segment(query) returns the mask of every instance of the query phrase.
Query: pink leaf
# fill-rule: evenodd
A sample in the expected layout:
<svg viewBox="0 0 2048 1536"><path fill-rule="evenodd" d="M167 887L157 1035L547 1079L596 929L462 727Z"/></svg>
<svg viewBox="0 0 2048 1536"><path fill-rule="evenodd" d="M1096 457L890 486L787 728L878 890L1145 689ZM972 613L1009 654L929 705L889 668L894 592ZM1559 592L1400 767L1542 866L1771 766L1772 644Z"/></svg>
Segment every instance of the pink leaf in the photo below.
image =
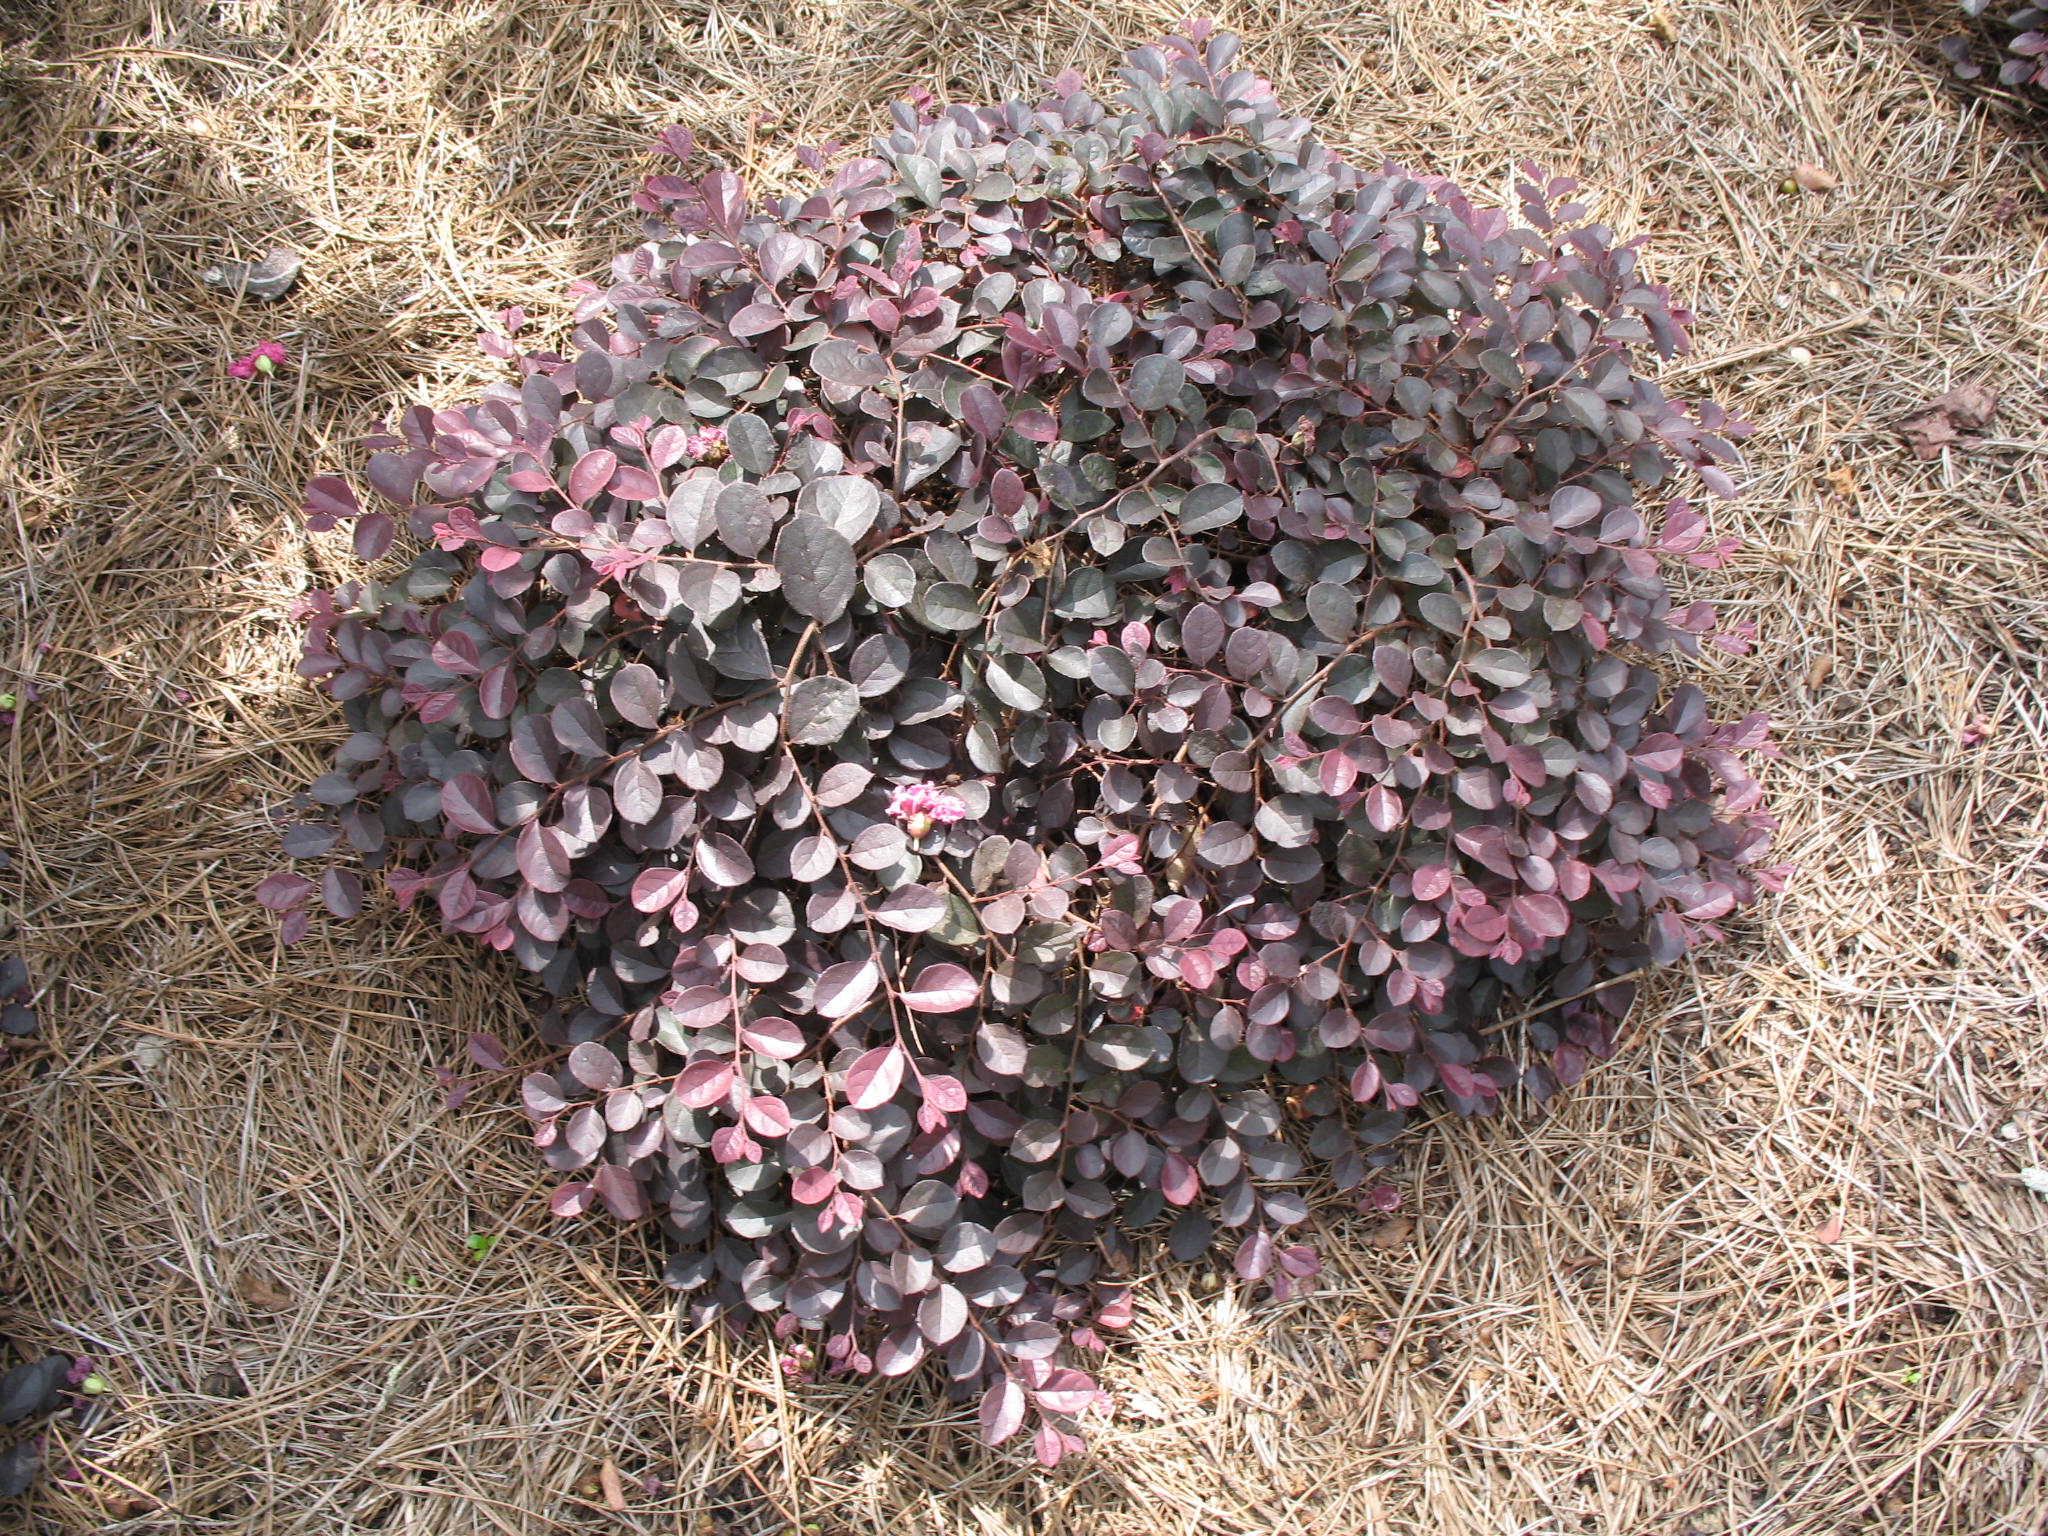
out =
<svg viewBox="0 0 2048 1536"><path fill-rule="evenodd" d="M831 1020L846 1018L859 1011L872 997L880 982L880 972L873 958L836 963L819 973L813 995L813 1006L819 1016Z"/></svg>
<svg viewBox="0 0 2048 1536"><path fill-rule="evenodd" d="M983 1439L990 1446L998 1445L1011 1437L1022 1424L1027 1408L1026 1391L1016 1382L1006 1376L991 1386L983 1396L979 1409L979 1418Z"/></svg>
<svg viewBox="0 0 2048 1536"><path fill-rule="evenodd" d="M1399 824L1403 811L1401 799L1396 792L1384 785L1375 785L1365 796L1364 807L1368 821L1375 830L1384 833L1393 831Z"/></svg>
<svg viewBox="0 0 2048 1536"><path fill-rule="evenodd" d="M753 1050L779 1060L790 1060L802 1054L806 1044L802 1031L791 1021L778 1017L765 1017L745 1023L741 1032L742 1041Z"/></svg>
<svg viewBox="0 0 2048 1536"><path fill-rule="evenodd" d="M590 1185L582 1182L574 1182L557 1187L549 1201L551 1213L564 1218L578 1216L584 1213L593 1201L594 1193Z"/></svg>
<svg viewBox="0 0 2048 1536"><path fill-rule="evenodd" d="M1134 1301L1130 1291L1124 1291L1103 1304L1094 1321L1097 1327L1113 1330L1120 1330L1129 1326L1134 1318Z"/></svg>
<svg viewBox="0 0 2048 1536"><path fill-rule="evenodd" d="M848 1070L846 1080L847 1100L853 1108L863 1110L875 1108L893 1097L901 1083L907 1058L901 1048L894 1044L870 1050L858 1058Z"/></svg>
<svg viewBox="0 0 2048 1536"><path fill-rule="evenodd" d="M708 1059L690 1063L677 1077L673 1091L676 1098L690 1108L699 1109L708 1108L725 1100L733 1085L736 1077L731 1064L722 1060Z"/></svg>
<svg viewBox="0 0 2048 1536"><path fill-rule="evenodd" d="M1449 867L1443 864L1428 864L1415 869L1412 876L1414 897L1421 901L1434 901L1448 893L1452 884L1452 876Z"/></svg>
<svg viewBox="0 0 2048 1536"><path fill-rule="evenodd" d="M943 963L926 967L918 974L902 997L904 1004L913 1010L924 1013L953 1013L972 1008L980 999L979 983L963 968L955 964Z"/></svg>
<svg viewBox="0 0 2048 1536"><path fill-rule="evenodd" d="M751 1162L759 1162L762 1149L749 1138L746 1128L740 1125L728 1125L713 1133L710 1145L715 1161L722 1165L744 1160Z"/></svg>
<svg viewBox="0 0 2048 1536"><path fill-rule="evenodd" d="M785 1136L791 1129L793 1122L787 1107L780 1098L770 1095L760 1095L748 1100L743 1110L743 1119L748 1128L758 1134L771 1137Z"/></svg>
<svg viewBox="0 0 2048 1536"><path fill-rule="evenodd" d="M1034 1436L1034 1455L1040 1464L1049 1469L1057 1466L1064 1451L1064 1439L1051 1424L1042 1424Z"/></svg>
<svg viewBox="0 0 2048 1536"><path fill-rule="evenodd" d="M1378 1094L1382 1085L1381 1074L1377 1065L1372 1059L1368 1058L1354 1072L1350 1081L1350 1091L1355 1102L1367 1103Z"/></svg>
<svg viewBox="0 0 2048 1536"><path fill-rule="evenodd" d="M663 495L658 479L646 471L632 466L620 466L613 475L608 487L611 494L625 500L648 502L661 500Z"/></svg>
<svg viewBox="0 0 2048 1536"><path fill-rule="evenodd" d="M923 1102L934 1109L950 1113L957 1113L966 1109L968 1100L964 1087L956 1078L942 1073L922 1077L920 1084Z"/></svg>
<svg viewBox="0 0 2048 1536"><path fill-rule="evenodd" d="M629 895L635 909L644 913L655 913L667 909L686 892L689 874L681 870L657 867L642 870L635 879Z"/></svg>
<svg viewBox="0 0 2048 1536"><path fill-rule="evenodd" d="M579 505L585 505L603 491L610 482L618 467L617 456L608 450L596 449L581 456L568 475L567 490L571 501Z"/></svg>
<svg viewBox="0 0 2048 1536"><path fill-rule="evenodd" d="M1054 1369L1034 1393L1038 1406L1052 1412L1074 1414L1083 1412L1093 1403L1097 1389L1092 1378L1077 1369Z"/></svg>
<svg viewBox="0 0 2048 1536"><path fill-rule="evenodd" d="M831 1167L815 1167L799 1171L791 1180L791 1197L800 1204L813 1205L823 1204L838 1191L837 1173Z"/></svg>

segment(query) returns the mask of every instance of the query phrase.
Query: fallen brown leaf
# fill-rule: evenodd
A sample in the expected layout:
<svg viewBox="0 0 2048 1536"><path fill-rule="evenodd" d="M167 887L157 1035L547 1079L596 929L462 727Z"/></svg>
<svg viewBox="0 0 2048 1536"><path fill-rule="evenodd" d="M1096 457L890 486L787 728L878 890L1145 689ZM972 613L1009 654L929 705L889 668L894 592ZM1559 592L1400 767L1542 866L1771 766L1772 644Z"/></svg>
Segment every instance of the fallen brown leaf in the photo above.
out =
<svg viewBox="0 0 2048 1536"><path fill-rule="evenodd" d="M1390 1249L1400 1246L1409 1240L1414 1230L1413 1218L1402 1216L1379 1224L1365 1234L1364 1241L1373 1246Z"/></svg>
<svg viewBox="0 0 2048 1536"><path fill-rule="evenodd" d="M236 1292L246 1304L260 1309L275 1311L290 1307L295 1301L294 1294L273 1278L259 1270L247 1268L235 1280Z"/></svg>
<svg viewBox="0 0 2048 1536"><path fill-rule="evenodd" d="M250 1396L250 1389L233 1361L224 1361L209 1372L202 1382L201 1391L210 1396L228 1398L242 1398Z"/></svg>
<svg viewBox="0 0 2048 1536"><path fill-rule="evenodd" d="M1853 469L1845 464L1830 470L1825 478L1829 491L1836 496L1853 504L1858 498L1858 486Z"/></svg>
<svg viewBox="0 0 2048 1536"><path fill-rule="evenodd" d="M623 1513L628 1507L619 1472L613 1460L607 1459L600 1466L599 1478L603 1499L607 1509L615 1513Z"/></svg>
<svg viewBox="0 0 2048 1536"><path fill-rule="evenodd" d="M1834 664L1834 656L1823 654L1816 657L1809 666L1805 679L1806 688L1810 691L1817 690L1832 671Z"/></svg>
<svg viewBox="0 0 2048 1536"><path fill-rule="evenodd" d="M1792 178L1800 188L1810 193L1823 193L1835 189L1839 183L1838 177L1820 165L1810 162L1801 162L1795 166Z"/></svg>
<svg viewBox="0 0 2048 1536"><path fill-rule="evenodd" d="M1894 428L1921 461L1937 458L1944 448L1960 440L1964 433L1981 432L1991 424L1999 404L1996 391L1982 384L1966 384L1918 407L1899 419Z"/></svg>
<svg viewBox="0 0 2048 1536"><path fill-rule="evenodd" d="M1814 1233L1815 1240L1824 1244L1833 1244L1841 1238L1843 1227L1842 1218L1838 1215L1824 1222Z"/></svg>
<svg viewBox="0 0 2048 1536"><path fill-rule="evenodd" d="M1647 24L1649 32L1666 46L1676 44L1679 39L1679 33L1676 21L1669 10L1661 6L1652 12Z"/></svg>

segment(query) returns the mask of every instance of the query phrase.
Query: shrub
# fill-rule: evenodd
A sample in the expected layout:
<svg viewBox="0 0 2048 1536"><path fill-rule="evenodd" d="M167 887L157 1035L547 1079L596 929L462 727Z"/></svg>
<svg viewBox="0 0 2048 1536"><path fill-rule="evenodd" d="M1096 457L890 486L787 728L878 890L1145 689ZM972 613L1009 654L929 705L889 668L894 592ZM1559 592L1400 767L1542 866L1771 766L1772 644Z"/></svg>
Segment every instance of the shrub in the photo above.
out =
<svg viewBox="0 0 2048 1536"><path fill-rule="evenodd" d="M2005 13L2001 18L2006 29L2018 33L2004 44L2010 56L2002 61L1997 75L2002 84L2048 86L2048 9L2029 6ZM1969 39L1959 35L1944 39L1939 47L1959 78L1975 79L1983 73ZM1981 18L1990 7L1990 0L1960 0L1961 7L1971 18Z"/></svg>
<svg viewBox="0 0 2048 1536"><path fill-rule="evenodd" d="M1233 66L1237 40L1200 30L1132 53L1113 105L1065 75L1036 107L897 106L893 131L806 197L756 200L673 129L660 144L678 163L637 197L649 234L603 285L580 284L565 355L481 339L520 373L461 410L412 409L369 445L374 511L332 476L309 487L312 526L352 522L359 555L382 557L401 517L426 547L401 569L310 598L304 662L354 726L286 851L330 862L316 891L337 917L364 906L358 859L396 895L527 967L558 1001L540 1025L560 1064L523 1085L559 1213L657 1219L677 1247L666 1273L710 1314L772 1312L800 1367L903 1375L934 1354L998 1442L1035 1412L1039 1455L1056 1462L1097 1389L1061 1352L1125 1324L1146 1230L1189 1259L1227 1233L1237 1274L1285 1290L1312 1271L1300 1144L1353 1188L1432 1090L1459 1115L1487 1115L1518 1082L1540 1100L1610 1053L1638 969L1677 958L1776 876L1753 871L1770 829L1742 755L1764 744L1762 717L1716 725L1694 686L1666 690L1646 658L1744 638L1667 591L1663 561L1718 562L1681 480L1726 496L1735 422L1667 398L1634 361L1683 350L1686 319L1558 180L1523 185L1522 227L1435 177L1360 173L1279 112L1268 83ZM259 895L302 935L315 883L278 873Z"/></svg>

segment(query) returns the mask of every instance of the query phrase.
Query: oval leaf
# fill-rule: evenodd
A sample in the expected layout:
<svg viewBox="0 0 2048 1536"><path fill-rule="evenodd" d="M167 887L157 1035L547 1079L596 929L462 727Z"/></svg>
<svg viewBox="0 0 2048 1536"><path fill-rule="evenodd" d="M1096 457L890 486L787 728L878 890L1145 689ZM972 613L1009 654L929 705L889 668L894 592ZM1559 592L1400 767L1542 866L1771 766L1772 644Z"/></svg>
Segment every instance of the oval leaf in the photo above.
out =
<svg viewBox="0 0 2048 1536"><path fill-rule="evenodd" d="M832 621L844 612L855 588L856 574L853 544L817 515L805 513L794 517L777 538L772 561L789 605L804 617L823 623Z"/></svg>
<svg viewBox="0 0 2048 1536"><path fill-rule="evenodd" d="M899 1046L893 1044L873 1049L861 1055L848 1070L846 1077L847 1100L853 1108L863 1110L872 1109L890 1100L901 1085L907 1058Z"/></svg>
<svg viewBox="0 0 2048 1536"><path fill-rule="evenodd" d="M954 1013L973 1008L980 999L979 982L960 965L942 963L923 968L902 996L904 1004L915 1011L926 1013Z"/></svg>

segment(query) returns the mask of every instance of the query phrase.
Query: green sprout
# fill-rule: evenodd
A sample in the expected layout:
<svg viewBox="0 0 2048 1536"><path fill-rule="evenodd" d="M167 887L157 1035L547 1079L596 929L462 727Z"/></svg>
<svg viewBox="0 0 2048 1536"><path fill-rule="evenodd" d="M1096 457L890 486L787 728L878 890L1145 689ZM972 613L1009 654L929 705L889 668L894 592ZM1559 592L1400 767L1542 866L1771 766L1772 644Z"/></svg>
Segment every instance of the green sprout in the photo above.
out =
<svg viewBox="0 0 2048 1536"><path fill-rule="evenodd" d="M481 1264L492 1250L498 1241L498 1235L474 1233L467 1237L465 1241L475 1263Z"/></svg>

